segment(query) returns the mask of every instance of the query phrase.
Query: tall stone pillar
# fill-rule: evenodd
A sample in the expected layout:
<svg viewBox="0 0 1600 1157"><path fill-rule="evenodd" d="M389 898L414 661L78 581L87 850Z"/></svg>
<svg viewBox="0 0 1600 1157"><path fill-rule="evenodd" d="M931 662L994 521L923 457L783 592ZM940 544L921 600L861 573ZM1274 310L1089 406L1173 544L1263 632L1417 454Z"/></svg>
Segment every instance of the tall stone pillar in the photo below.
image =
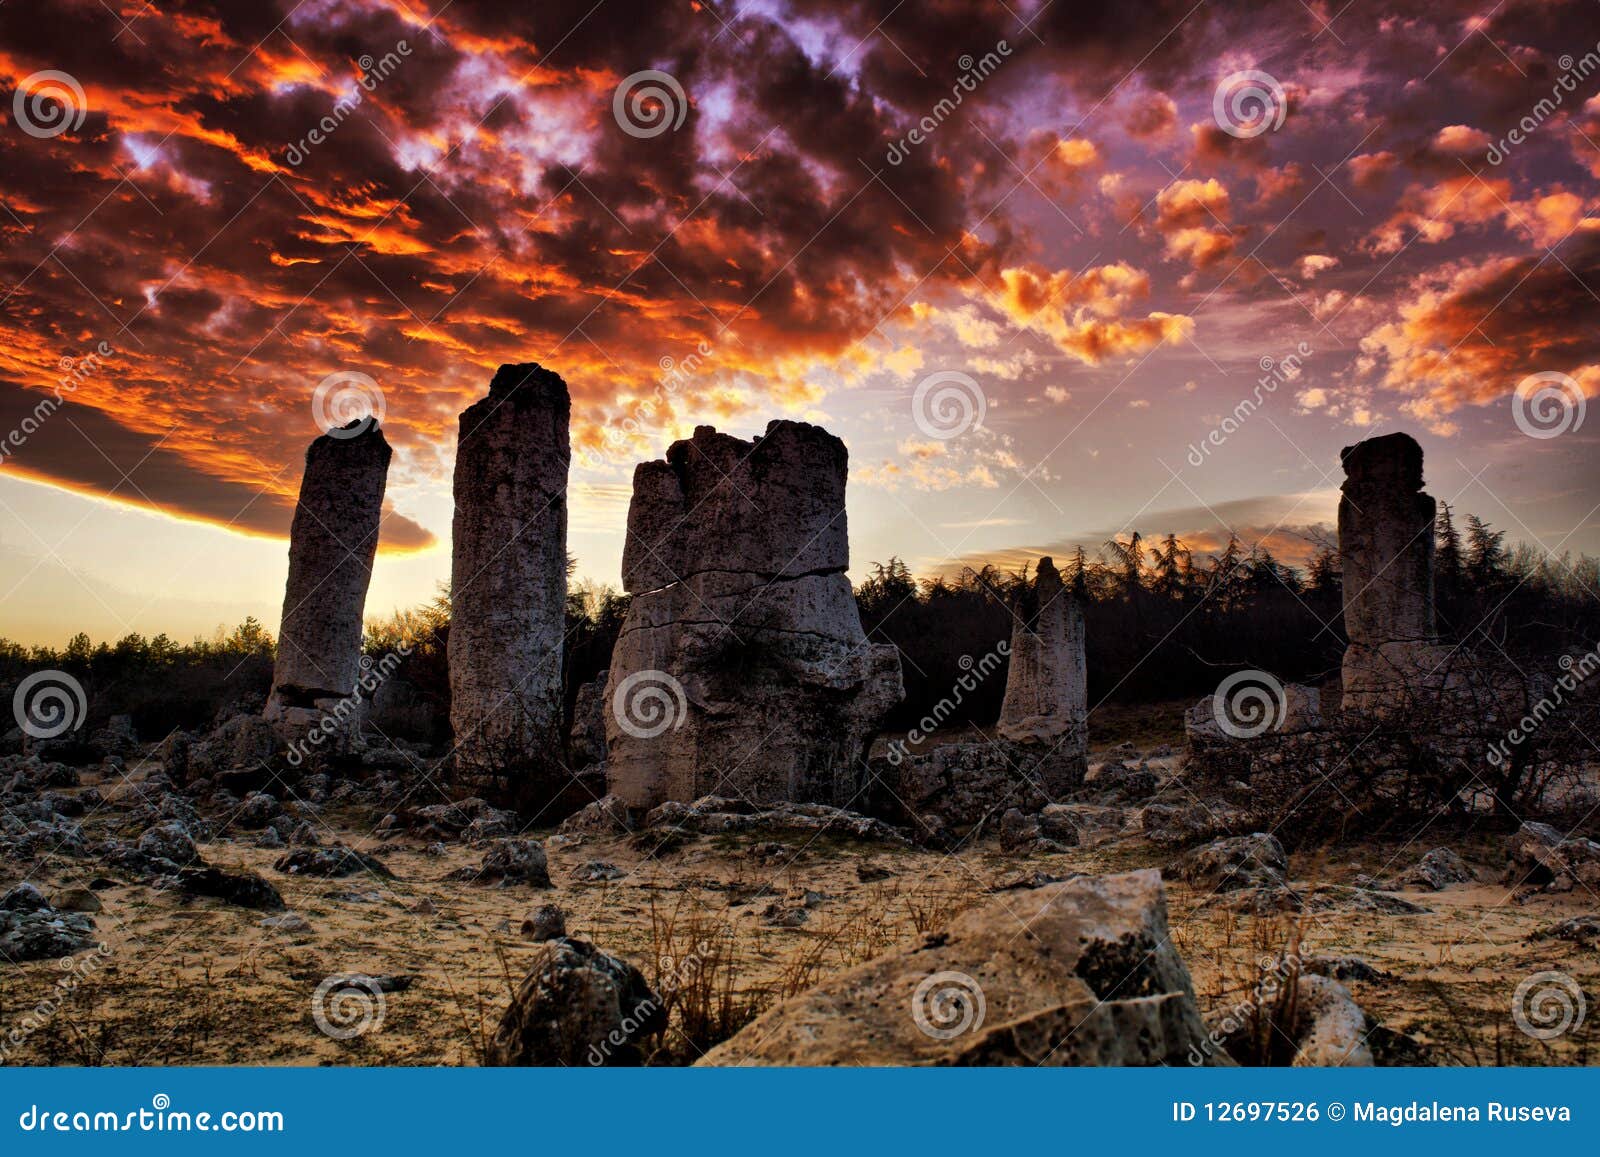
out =
<svg viewBox="0 0 1600 1157"><path fill-rule="evenodd" d="M1049 793L1068 789L1083 781L1087 756L1087 680L1084 614L1080 600L1066 589L1051 557L1040 558L1032 585L1016 606L1005 695L997 727L1001 738L1040 749L1041 760L1036 772Z"/></svg>
<svg viewBox="0 0 1600 1157"><path fill-rule="evenodd" d="M570 399L560 376L535 364L503 365L492 379L488 395L461 413L455 469L451 609L448 654L457 767L470 777L549 772L560 766L561 676L566 590L566 548Z"/></svg>
<svg viewBox="0 0 1600 1157"><path fill-rule="evenodd" d="M369 419L323 434L310 444L290 534L289 567L272 687L264 716L290 734L317 727L324 743L334 739L336 746L359 741L359 703L354 696L360 674L364 606L379 536L387 471L392 452L380 428Z"/></svg>
<svg viewBox="0 0 1600 1157"><path fill-rule="evenodd" d="M1346 474L1338 514L1347 647L1342 668L1344 710L1382 716L1407 709L1430 682L1434 666L1434 571L1436 500L1423 492L1423 453L1416 441L1407 434L1397 433L1363 441L1340 452Z"/></svg>

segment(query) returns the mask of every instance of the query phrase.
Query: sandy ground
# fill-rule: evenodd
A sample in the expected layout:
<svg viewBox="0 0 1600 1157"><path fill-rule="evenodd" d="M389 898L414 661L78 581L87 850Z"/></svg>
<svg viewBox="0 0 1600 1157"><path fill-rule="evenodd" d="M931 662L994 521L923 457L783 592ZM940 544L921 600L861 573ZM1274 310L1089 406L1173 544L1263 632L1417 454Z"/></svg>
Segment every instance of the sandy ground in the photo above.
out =
<svg viewBox="0 0 1600 1157"><path fill-rule="evenodd" d="M329 812L322 835L379 855L397 879L301 880L272 869L281 852L252 847L253 832L211 842L200 849L211 865L259 872L310 925L298 932L262 927L263 913L102 877L93 860L56 859L32 878L48 893L95 883L105 955L84 954L70 970L50 961L0 968L0 1034L22 1024L39 1001L59 997L60 1007L13 1049L10 1064L476 1064L534 945L519 932L525 914L547 902L565 910L569 934L630 960L655 980L698 939L716 945L715 981L738 1017L944 922L957 910L1004 897L1003 885L1036 871L1055 876L1167 866L1176 856L1133 834L1056 855L1005 855L992 839L955 855L792 835L707 837L654 857L619 839L557 837L546 840L553 890L466 885L446 878L454 869L478 867L483 851L456 843L431 856L420 838L381 842L367 833L371 817ZM1434 1064L1583 1064L1593 1060L1598 1008L1576 1029L1546 1043L1519 1033L1510 1014L1515 989L1530 974L1559 969L1590 993L1600 993L1600 952L1561 941L1528 941L1533 930L1597 908L1587 893L1519 897L1492 883L1403 895L1428 913L1405 915L1346 910L1267 916L1244 914L1179 882L1168 882L1173 933L1207 1014L1233 1006L1246 995L1259 960L1300 940L1301 955L1355 955L1389 976L1348 985L1371 1017L1424 1043ZM1398 873L1436 843L1454 847L1488 881L1500 877L1503 837L1449 838L1429 832L1429 843L1368 845L1291 858L1296 889ZM411 978L408 988L386 994L377 1024L351 1039L332 1039L313 1020L312 995L324 978L341 971ZM627 873L615 881L575 882L574 868L600 860ZM675 1062L694 1057L699 1048L678 1036L669 1043ZM14 884L19 866L0 863L0 883Z"/></svg>

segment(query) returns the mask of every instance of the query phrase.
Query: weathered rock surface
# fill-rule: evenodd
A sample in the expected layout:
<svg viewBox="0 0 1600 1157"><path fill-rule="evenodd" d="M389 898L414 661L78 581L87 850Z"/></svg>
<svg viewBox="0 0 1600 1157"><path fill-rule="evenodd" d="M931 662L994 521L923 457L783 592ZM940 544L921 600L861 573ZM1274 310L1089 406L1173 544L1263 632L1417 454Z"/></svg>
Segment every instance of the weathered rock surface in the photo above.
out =
<svg viewBox="0 0 1600 1157"><path fill-rule="evenodd" d="M1504 882L1513 886L1537 886L1551 892L1566 892L1582 886L1592 892L1600 888L1600 843L1579 837L1569 838L1550 825L1525 821L1511 839Z"/></svg>
<svg viewBox="0 0 1600 1157"><path fill-rule="evenodd" d="M0 898L0 963L65 958L93 946L94 921L88 914L60 911L52 908L38 888L27 882L13 888Z"/></svg>
<svg viewBox="0 0 1600 1157"><path fill-rule="evenodd" d="M314 876L324 878L339 878L366 873L391 879L393 873L378 859L344 846L335 846L330 848L297 848L274 863L275 870L291 875Z"/></svg>
<svg viewBox="0 0 1600 1157"><path fill-rule="evenodd" d="M1369 1021L1341 982L1325 976L1302 974L1298 979L1299 1034L1292 1064L1297 1067L1372 1067L1375 1062L1367 1040Z"/></svg>
<svg viewBox="0 0 1600 1157"><path fill-rule="evenodd" d="M1254 833L1249 835L1219 839L1186 853L1175 865L1175 874L1198 888L1218 892L1226 892L1257 888L1281 888L1286 886L1287 858L1282 846L1276 838L1267 833Z"/></svg>
<svg viewBox="0 0 1600 1157"><path fill-rule="evenodd" d="M1436 501L1423 492L1423 451L1409 435L1397 433L1366 440L1340 452L1346 474L1338 514L1339 546L1343 573L1344 621L1349 643L1343 658L1343 709L1381 717L1412 708L1433 680L1435 627L1433 581Z"/></svg>
<svg viewBox="0 0 1600 1157"><path fill-rule="evenodd" d="M762 436L747 442L704 426L670 448L664 461L642 463L636 468L623 561L624 587L633 597L613 653L605 695L608 789L633 808L694 799L712 790L768 802L793 801L849 805L867 782L864 745L882 717L903 696L898 653L892 646L870 644L864 634L849 581L845 508L846 450L841 441L815 425L774 420Z"/></svg>
<svg viewBox="0 0 1600 1157"><path fill-rule="evenodd" d="M572 724L569 735L570 748L575 766L603 763L607 756L605 724L608 702L605 692L609 671L602 671L594 680L580 686L575 699Z"/></svg>
<svg viewBox="0 0 1600 1157"><path fill-rule="evenodd" d="M241 907L262 910L282 910L285 906L281 896L271 884L254 872L230 873L211 867L184 870L177 878L180 887L187 895L216 898Z"/></svg>
<svg viewBox="0 0 1600 1157"><path fill-rule="evenodd" d="M452 721L458 765L470 776L521 774L551 780L550 791L562 786L559 762L549 757L560 750L562 643L565 629L567 504L570 399L560 376L535 364L503 365L494 376L487 396L461 413L455 470L451 592L452 618L448 644Z"/></svg>
<svg viewBox="0 0 1600 1157"><path fill-rule="evenodd" d="M454 873L452 877L471 883L495 883L503 886L522 885L540 888L551 888L546 854L542 845L535 840L503 839L493 843L485 853L481 866L477 869L466 868Z"/></svg>
<svg viewBox="0 0 1600 1157"><path fill-rule="evenodd" d="M1034 580L1022 593L1013 611L1015 617L1010 644L1010 664L1002 708L996 729L1001 738L1040 748L1040 760L1036 775L1054 803L1084 779L1087 750L1087 680L1084 619L1081 601L1065 587L1050 557L1039 559Z"/></svg>
<svg viewBox="0 0 1600 1157"><path fill-rule="evenodd" d="M963 832L987 820L994 821L1010 807L1033 813L1055 801L1041 781L1040 759L1049 749L1002 740L984 742L940 744L915 753L891 744L885 757L873 760L874 775L892 786L892 798L902 802L913 816L936 817L941 824Z"/></svg>
<svg viewBox="0 0 1600 1157"><path fill-rule="evenodd" d="M1416 865L1400 876L1397 882L1400 886L1413 886L1435 891L1440 891L1453 885L1476 882L1476 875L1460 856L1451 849L1441 847L1433 849L1426 853Z"/></svg>
<svg viewBox="0 0 1600 1157"><path fill-rule="evenodd" d="M353 699L359 681L364 607L379 536L387 472L392 452L377 424L369 419L321 435L310 445L290 535L289 568L271 692L263 715L287 737L296 738L315 728L325 735L321 750L342 750L359 744L359 699Z"/></svg>
<svg viewBox="0 0 1600 1157"><path fill-rule="evenodd" d="M835 836L905 845L910 842L903 832L876 818L821 804L782 804L764 808L745 800L707 795L688 804L669 801L650 811L643 820L646 832L657 829L689 834L716 834L757 831L779 833L826 833Z"/></svg>
<svg viewBox="0 0 1600 1157"><path fill-rule="evenodd" d="M640 1040L666 1027L666 1010L637 968L582 941L561 938L544 942L533 950L531 968L520 983L487 1048L487 1064L499 1066L629 1066L641 1063Z"/></svg>
<svg viewBox="0 0 1600 1157"><path fill-rule="evenodd" d="M767 1012L698 1062L711 1065L1080 1065L1182 1064L1206 1037L1187 970L1169 942L1165 897L1159 874L1148 870L1119 875L1087 877L1006 895L1004 899L959 916L942 932L851 969Z"/></svg>

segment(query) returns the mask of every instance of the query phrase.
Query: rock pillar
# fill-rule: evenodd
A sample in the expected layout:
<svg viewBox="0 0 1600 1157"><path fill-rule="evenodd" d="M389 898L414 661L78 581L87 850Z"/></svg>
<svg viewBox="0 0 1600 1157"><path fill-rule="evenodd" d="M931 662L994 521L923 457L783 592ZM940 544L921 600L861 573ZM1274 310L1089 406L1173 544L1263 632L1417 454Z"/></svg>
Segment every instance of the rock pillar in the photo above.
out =
<svg viewBox="0 0 1600 1157"><path fill-rule="evenodd" d="M1081 601L1066 589L1051 557L1040 558L1034 580L1016 606L1005 695L997 727L1000 737L1017 743L1039 747L1045 758L1038 768L1046 792L1054 793L1082 783L1087 753L1087 681L1084 616Z"/></svg>
<svg viewBox="0 0 1600 1157"><path fill-rule="evenodd" d="M1434 638L1433 570L1435 547L1436 500L1423 492L1423 451L1409 435L1398 433L1367 440L1341 451L1345 474L1338 516L1347 647L1343 662L1343 709L1381 715L1406 709L1430 681Z"/></svg>
<svg viewBox="0 0 1600 1157"><path fill-rule="evenodd" d="M520 777L530 774L560 774L561 676L566 594L566 546L570 400L561 377L535 364L503 365L493 377L488 395L461 413L455 471L451 587L451 621L448 644L452 723L458 768L468 776Z"/></svg>
<svg viewBox="0 0 1600 1157"><path fill-rule="evenodd" d="M360 675L364 606L379 536L387 471L392 452L379 427L368 418L319 436L310 445L290 533L289 566L272 686L264 716L294 738L311 727L320 727L333 750L359 740L360 699L355 694Z"/></svg>

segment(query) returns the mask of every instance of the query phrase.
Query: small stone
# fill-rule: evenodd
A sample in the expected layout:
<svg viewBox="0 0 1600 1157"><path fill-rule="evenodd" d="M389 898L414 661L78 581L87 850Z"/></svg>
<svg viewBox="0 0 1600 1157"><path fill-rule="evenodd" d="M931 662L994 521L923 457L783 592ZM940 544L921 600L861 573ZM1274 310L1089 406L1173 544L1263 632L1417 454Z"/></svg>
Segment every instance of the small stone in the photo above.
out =
<svg viewBox="0 0 1600 1157"><path fill-rule="evenodd" d="M287 912L281 915L264 918L258 922L261 927L284 932L300 932L309 930L311 925L304 917L297 913Z"/></svg>
<svg viewBox="0 0 1600 1157"><path fill-rule="evenodd" d="M580 882L605 882L625 878L628 874L625 870L618 868L616 865L601 861L589 861L576 866L572 871L571 875L574 880Z"/></svg>
<svg viewBox="0 0 1600 1157"><path fill-rule="evenodd" d="M532 911L523 921L520 929L522 937L536 941L548 941L566 936L566 923L564 911L557 905L545 904Z"/></svg>
<svg viewBox="0 0 1600 1157"><path fill-rule="evenodd" d="M56 893L51 899L50 906L60 911L91 913L102 911L103 904L92 891L82 888L69 888Z"/></svg>

